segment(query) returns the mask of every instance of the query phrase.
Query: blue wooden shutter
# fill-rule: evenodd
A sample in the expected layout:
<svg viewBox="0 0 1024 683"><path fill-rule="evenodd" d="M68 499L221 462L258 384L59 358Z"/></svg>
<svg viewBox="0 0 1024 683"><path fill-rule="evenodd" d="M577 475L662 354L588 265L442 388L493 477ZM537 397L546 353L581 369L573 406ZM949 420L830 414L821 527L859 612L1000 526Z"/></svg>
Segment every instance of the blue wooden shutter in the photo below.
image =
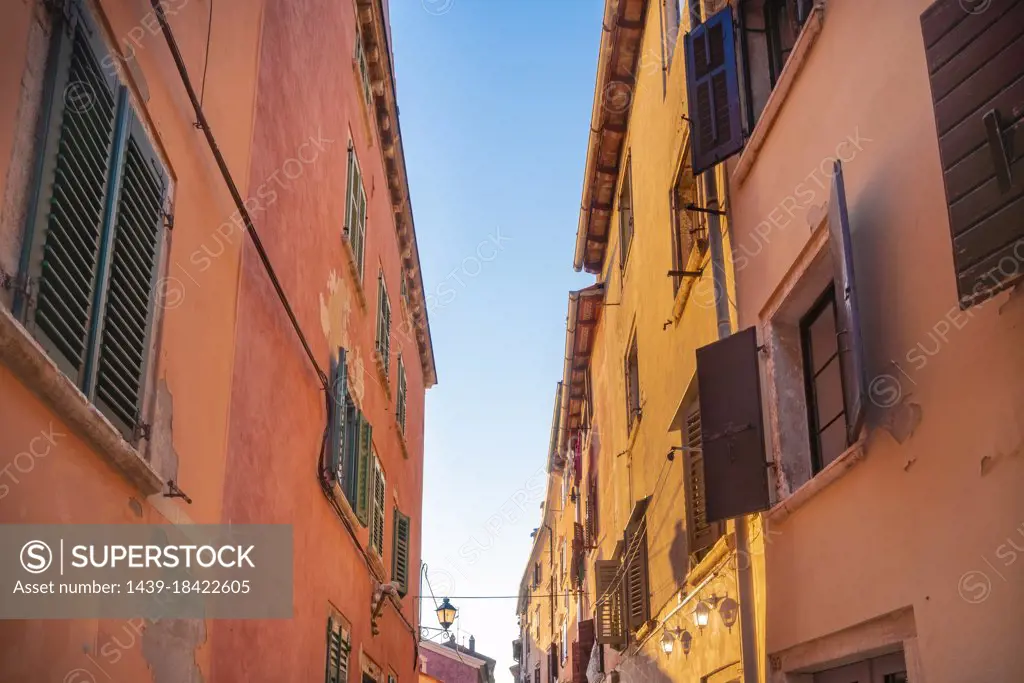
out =
<svg viewBox="0 0 1024 683"><path fill-rule="evenodd" d="M26 314L26 322L32 333L65 374L80 386L84 381L94 316L94 298L99 278L100 242L107 218L118 113L116 77L105 73L101 65L107 52L99 32L78 3L70 3L66 15L55 16L47 77L50 87L44 106L41 156L36 169L35 195L29 209L27 250L22 265L33 285L34 298Z"/></svg>
<svg viewBox="0 0 1024 683"><path fill-rule="evenodd" d="M684 47L686 58L687 104L689 111L693 174L697 175L739 151L743 144L741 122L740 101L732 11L728 6L684 36Z"/></svg>
<svg viewBox="0 0 1024 683"><path fill-rule="evenodd" d="M154 293L162 240L164 204L168 183L161 164L137 116L130 112L118 190L115 219L109 252L104 252L109 274L99 300L103 302L102 332L95 389L97 406L131 439L139 418L152 329Z"/></svg>
<svg viewBox="0 0 1024 683"><path fill-rule="evenodd" d="M852 243L841 162L835 161L828 218L837 307L837 336L847 427L847 444L855 442L859 437L865 414L865 390L867 381L854 270Z"/></svg>
<svg viewBox="0 0 1024 683"><path fill-rule="evenodd" d="M345 348L340 348L337 361L332 368L332 413L330 417L330 446L329 473L343 488L344 484L344 457L346 437L346 416L348 405L346 352Z"/></svg>
<svg viewBox="0 0 1024 683"><path fill-rule="evenodd" d="M765 451L756 330L752 327L696 350L699 401L701 416L701 443L704 471L706 521L712 523L767 509L769 505L769 497Z"/></svg>
<svg viewBox="0 0 1024 683"><path fill-rule="evenodd" d="M411 523L410 518L395 508L394 513L393 545L392 562L392 579L398 586L399 594L403 597L408 593Z"/></svg>

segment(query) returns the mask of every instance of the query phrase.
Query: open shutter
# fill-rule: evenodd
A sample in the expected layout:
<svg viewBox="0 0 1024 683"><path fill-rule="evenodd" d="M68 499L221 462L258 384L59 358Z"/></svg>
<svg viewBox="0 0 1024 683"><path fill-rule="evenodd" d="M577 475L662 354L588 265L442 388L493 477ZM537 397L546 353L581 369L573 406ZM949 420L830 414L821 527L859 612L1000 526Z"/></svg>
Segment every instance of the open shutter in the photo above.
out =
<svg viewBox="0 0 1024 683"><path fill-rule="evenodd" d="M557 681L559 664L558 657L558 647L556 643L551 643L548 652L548 662L549 680L553 683Z"/></svg>
<svg viewBox="0 0 1024 683"><path fill-rule="evenodd" d="M383 555L385 519L385 476L378 457L374 454L372 458L373 462L372 479L372 510L371 545L379 555Z"/></svg>
<svg viewBox="0 0 1024 683"><path fill-rule="evenodd" d="M702 427L701 445L703 458L706 513L708 522L716 522L767 509L769 505L769 498L765 452L756 330L752 327L696 350L697 371Z"/></svg>
<svg viewBox="0 0 1024 683"><path fill-rule="evenodd" d="M346 442L346 415L348 411L347 380L347 351L343 348L339 348L338 358L332 369L332 397L333 397L330 434L330 450L329 473L343 488L345 475L344 458Z"/></svg>
<svg viewBox="0 0 1024 683"><path fill-rule="evenodd" d="M835 161L829 211L829 229L837 304L837 338L847 425L847 440L849 445L857 440L864 421L865 407L865 391L867 382L854 271L852 242L847 209L844 183L841 162Z"/></svg>
<svg viewBox="0 0 1024 683"><path fill-rule="evenodd" d="M327 646L326 669L325 679L326 683L344 683L345 679L341 676L342 653L343 646L342 635L342 625L341 621L332 616L328 618L327 631Z"/></svg>
<svg viewBox="0 0 1024 683"><path fill-rule="evenodd" d="M398 586L399 594L403 597L408 593L410 540L411 525L409 516L403 515L396 507L394 514L393 546L392 561L392 579Z"/></svg>
<svg viewBox="0 0 1024 683"><path fill-rule="evenodd" d="M598 524L598 488L596 475L591 475L589 485L587 500L586 520L587 524L587 539L586 544L588 548L593 548L597 546Z"/></svg>
<svg viewBox="0 0 1024 683"><path fill-rule="evenodd" d="M570 564L570 580L574 585L580 583L582 578L583 546L583 525L574 522Z"/></svg>
<svg viewBox="0 0 1024 683"><path fill-rule="evenodd" d="M624 545L626 549L623 560L625 568L623 582L624 600L627 628L634 632L640 629L650 618L646 517L644 514L627 529Z"/></svg>
<svg viewBox="0 0 1024 683"><path fill-rule="evenodd" d="M350 396L346 396L345 407L345 429L341 451L343 474L342 489L351 507L355 510L358 493L358 466L361 441L360 437L362 430L363 417L361 413L356 407Z"/></svg>
<svg viewBox="0 0 1024 683"><path fill-rule="evenodd" d="M618 576L620 564L617 560L596 560L595 565L596 597L594 612L597 643L620 647L626 644L621 600L622 594L618 584Z"/></svg>
<svg viewBox="0 0 1024 683"><path fill-rule="evenodd" d="M965 12L962 0L940 0L925 10L921 18L947 203L960 308L965 309L982 302L1019 281L1024 272L1024 127L1024 37L1024 4L1018 0L986 0L983 11Z"/></svg>
<svg viewBox="0 0 1024 683"><path fill-rule="evenodd" d="M578 661L579 677L573 679L579 683L587 683L586 676L595 639L594 620L583 620L578 623L578 640L574 644L574 673L577 665L576 663L577 657L575 653L577 647L579 652Z"/></svg>
<svg viewBox="0 0 1024 683"><path fill-rule="evenodd" d="M94 300L99 273L99 256L103 230L110 207L110 193L118 103L116 76L105 73L101 65L107 54L101 35L78 2L66 5L70 19L59 13L55 15L47 77L49 88L44 106L41 153L35 180L35 191L28 215L28 233L33 237L23 260L34 298L25 319L33 334L62 371L81 387L84 383L92 329L97 316Z"/></svg>
<svg viewBox="0 0 1024 683"><path fill-rule="evenodd" d="M689 113L693 172L696 176L739 151L743 144L740 104L732 10L728 5L684 36L684 47L686 58L687 102Z"/></svg>
<svg viewBox="0 0 1024 683"><path fill-rule="evenodd" d="M356 467L356 514L361 524L368 527L368 521L372 480L373 473L371 459L372 435L372 426L363 417L360 427L360 433Z"/></svg>
<svg viewBox="0 0 1024 683"><path fill-rule="evenodd" d="M695 561L699 561L716 542L719 535L717 523L708 523L705 493L704 466L701 439L702 438L700 408L691 410L686 420L685 442L689 449L686 456L687 470L686 475L690 508L689 529L689 555Z"/></svg>
<svg viewBox="0 0 1024 683"><path fill-rule="evenodd" d="M151 336L158 262L161 250L165 197L168 184L167 177L143 127L134 112L130 112L128 130L116 208L116 219L109 259L109 280L103 294L105 299L96 388L97 406L131 439L140 415L144 382Z"/></svg>

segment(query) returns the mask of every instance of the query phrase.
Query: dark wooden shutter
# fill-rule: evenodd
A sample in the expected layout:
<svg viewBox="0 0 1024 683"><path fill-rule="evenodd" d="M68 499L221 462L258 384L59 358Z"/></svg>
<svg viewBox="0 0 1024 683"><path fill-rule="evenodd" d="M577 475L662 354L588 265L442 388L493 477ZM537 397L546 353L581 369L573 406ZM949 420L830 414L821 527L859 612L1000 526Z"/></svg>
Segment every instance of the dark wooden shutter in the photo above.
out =
<svg viewBox="0 0 1024 683"><path fill-rule="evenodd" d="M570 564L570 580L572 584L579 584L582 579L583 545L583 525L574 522Z"/></svg>
<svg viewBox="0 0 1024 683"><path fill-rule="evenodd" d="M579 667L580 675L577 683L587 683L586 675L595 639L594 620L583 620L578 623L578 641L574 644L574 648L578 647L579 653ZM574 653L574 660L577 658Z"/></svg>
<svg viewBox="0 0 1024 683"><path fill-rule="evenodd" d="M134 112L130 112L116 207L116 218L109 254L109 278L102 294L105 299L96 389L97 405L130 440L139 421L152 332L153 306L162 238L164 205L169 181L141 123Z"/></svg>
<svg viewBox="0 0 1024 683"><path fill-rule="evenodd" d="M623 586L627 628L634 632L640 629L650 618L647 539L646 530L646 516L644 515L630 525L626 532L625 540L624 571Z"/></svg>
<svg viewBox="0 0 1024 683"><path fill-rule="evenodd" d="M34 296L26 316L27 326L60 369L81 387L84 383L96 311L95 296L98 282L100 246L108 216L118 110L118 88L115 75L105 73L101 65L107 53L102 37L79 3L67 4L70 19L58 13L54 22L47 78L50 86L44 105L41 158L38 164L33 197L28 216L28 234L32 236L25 261Z"/></svg>
<svg viewBox="0 0 1024 683"><path fill-rule="evenodd" d="M719 537L718 523L708 523L705 492L704 460L702 450L702 440L701 417L699 408L691 411L686 419L685 442L689 449L686 456L687 470L686 476L690 509L689 556L696 562L703 558Z"/></svg>
<svg viewBox="0 0 1024 683"><path fill-rule="evenodd" d="M696 176L739 151L743 144L740 103L732 9L728 6L684 36L684 49L686 57L687 104L691 129L691 144L693 172Z"/></svg>
<svg viewBox="0 0 1024 683"><path fill-rule="evenodd" d="M330 446L329 473L343 488L345 471L345 461L344 457L347 431L346 416L348 409L347 374L347 351L343 348L339 348L337 361L332 364L332 408L330 434Z"/></svg>
<svg viewBox="0 0 1024 683"><path fill-rule="evenodd" d="M403 514L396 508L394 512L393 546L392 561L392 579L398 586L399 594L403 597L408 593L411 521L409 517Z"/></svg>
<svg viewBox="0 0 1024 683"><path fill-rule="evenodd" d="M1024 136L1024 31L1024 3L1019 0L988 0L983 12L965 12L962 0L939 0L922 14L921 21L938 137L953 248L953 256L960 306L963 310L984 301L1019 281L1024 271Z"/></svg>
<svg viewBox="0 0 1024 683"><path fill-rule="evenodd" d="M570 651L570 663L571 681L574 683L584 683L585 673L585 669L583 666L583 660L581 644L579 641L572 641Z"/></svg>
<svg viewBox="0 0 1024 683"><path fill-rule="evenodd" d="M558 658L558 651L556 643L550 643L548 651L548 664L549 680L553 683L557 681L558 669L559 665Z"/></svg>
<svg viewBox="0 0 1024 683"><path fill-rule="evenodd" d="M865 414L865 391L867 382L853 261L853 248L846 202L845 188L841 162L835 161L829 211L829 228L837 307L837 338L846 416L848 444L855 442L859 437Z"/></svg>
<svg viewBox="0 0 1024 683"><path fill-rule="evenodd" d="M599 643L620 647L626 643L623 620L622 605L622 594L619 584L619 575L620 563L616 560L596 560L595 565L596 594L594 610L596 638Z"/></svg>
<svg viewBox="0 0 1024 683"><path fill-rule="evenodd" d="M357 456L355 484L356 490L356 515L362 525L368 526L369 511L373 472L371 458L372 436L372 426L363 418L361 422L358 452Z"/></svg>
<svg viewBox="0 0 1024 683"><path fill-rule="evenodd" d="M599 528L598 509L598 490L597 477L591 474L589 485L587 500L587 540L586 544L588 548L592 548L596 547Z"/></svg>
<svg viewBox="0 0 1024 683"><path fill-rule="evenodd" d="M756 329L749 328L696 350L697 370L702 427L702 448L707 522L716 522L769 508L769 498L765 454Z"/></svg>

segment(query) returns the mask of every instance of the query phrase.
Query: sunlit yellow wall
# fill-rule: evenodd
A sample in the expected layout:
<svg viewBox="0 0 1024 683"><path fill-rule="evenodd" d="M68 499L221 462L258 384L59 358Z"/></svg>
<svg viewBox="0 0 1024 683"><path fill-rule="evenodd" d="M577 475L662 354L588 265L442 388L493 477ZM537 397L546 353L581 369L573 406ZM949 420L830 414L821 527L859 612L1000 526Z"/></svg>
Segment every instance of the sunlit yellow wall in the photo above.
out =
<svg viewBox="0 0 1024 683"><path fill-rule="evenodd" d="M674 268L670 193L678 170L688 156L682 31L673 55L668 54L661 3L649 3L630 121L623 149L622 170L631 162L634 232L625 267L620 269L619 213L620 179L601 280L606 284L605 303L591 361L595 426L588 438L588 449L596 449L599 487L599 547L588 555L588 596L594 596L593 560L610 558L621 538L634 503L647 496L653 497L647 512L650 597L653 626L635 654L636 644L630 644L621 660L608 648L605 669L618 668L624 680L656 680L693 681L740 661L740 625L727 629L715 613L708 628L698 632L690 616L695 599L669 619L669 628L686 627L695 636L691 653L684 657L678 644L670 657L661 651L661 624L678 604L681 590L689 591L707 576L714 576L699 594L737 597L736 568L752 561L755 569L761 565L760 534L754 531L752 550L737 558L732 524L707 561L690 568L686 546L686 506L684 490L684 456L666 457L672 447L683 444L677 412L696 398L695 350L718 339L709 254L704 254L704 275L695 281L691 291L676 295L668 271ZM642 416L632 435L627 432L625 359L633 333L637 336ZM725 202L725 177L718 171L719 198ZM731 252L725 220L721 226L726 255ZM733 292L732 263L725 264L728 289ZM764 573L756 571L755 586ZM730 304L730 317L735 320L734 306Z"/></svg>

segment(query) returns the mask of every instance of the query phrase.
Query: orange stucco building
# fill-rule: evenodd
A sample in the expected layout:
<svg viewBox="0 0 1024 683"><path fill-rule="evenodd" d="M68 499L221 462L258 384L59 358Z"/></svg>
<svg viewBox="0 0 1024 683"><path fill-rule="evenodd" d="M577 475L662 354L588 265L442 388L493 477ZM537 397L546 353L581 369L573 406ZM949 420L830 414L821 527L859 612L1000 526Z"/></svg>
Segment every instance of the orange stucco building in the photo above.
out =
<svg viewBox="0 0 1024 683"><path fill-rule="evenodd" d="M413 681L416 675L418 581L425 389L436 381L399 127L385 3L368 0L280 2L185 0L80 0L64 3L12 0L0 10L0 466L0 523L287 524L293 531L291 620L45 620L0 622L0 677L5 681L133 681L356 680Z"/></svg>

